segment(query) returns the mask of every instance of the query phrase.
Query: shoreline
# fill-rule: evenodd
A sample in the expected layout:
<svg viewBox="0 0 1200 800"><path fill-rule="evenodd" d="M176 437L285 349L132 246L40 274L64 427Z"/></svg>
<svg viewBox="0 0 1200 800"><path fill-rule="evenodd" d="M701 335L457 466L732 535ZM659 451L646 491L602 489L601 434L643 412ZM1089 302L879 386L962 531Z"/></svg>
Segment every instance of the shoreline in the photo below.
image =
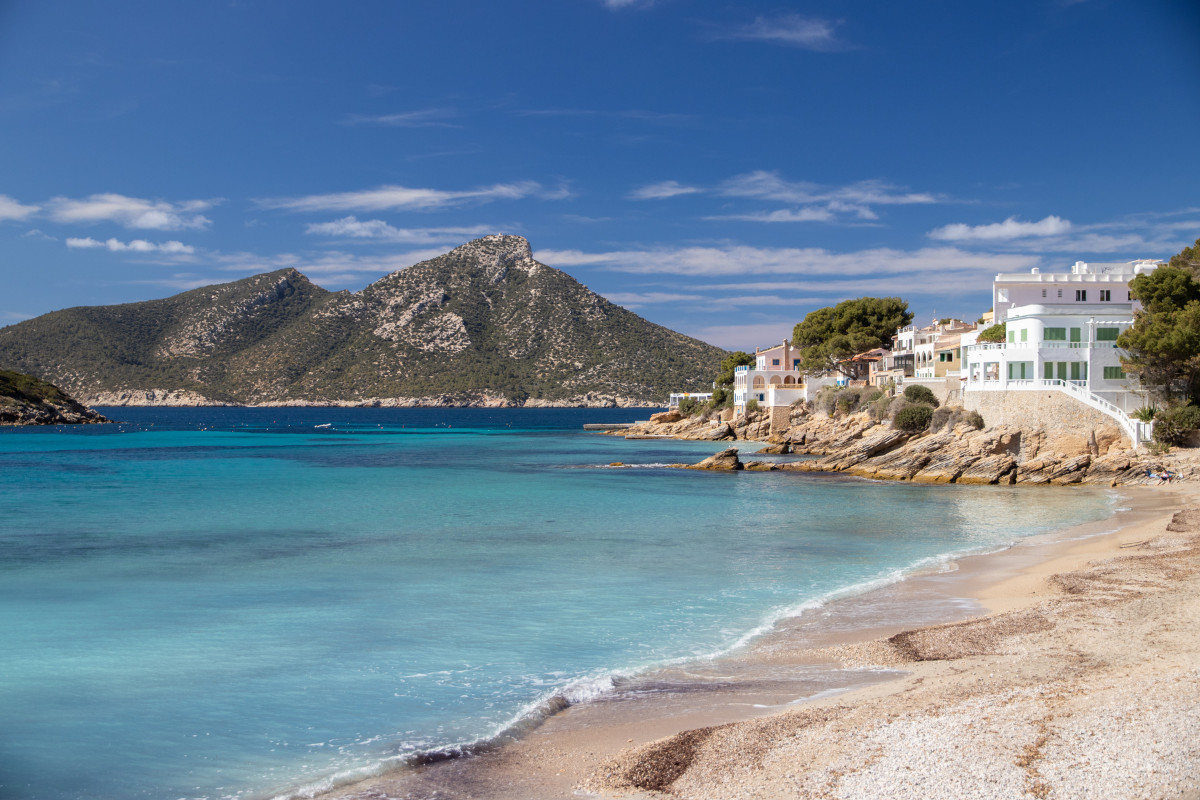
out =
<svg viewBox="0 0 1200 800"><path fill-rule="evenodd" d="M957 557L939 569L920 570L888 585L820 604L798 616L779 620L773 628L736 652L714 660L659 670L621 682L612 693L561 710L531 725L515 740L483 748L478 754L396 771L337 787L319 796L354 798L379 796L529 798L578 796L578 792L631 798L643 795L636 785L613 788L597 777L613 759L637 758L637 749L654 740L668 741L714 726L756 725L790 712L875 702L906 691L907 684L924 680L922 664L881 661L879 642L906 631L987 619L1027 608L1044 598L1047 575L1080 568L1089 560L1115 552L1149 527L1164 527L1182 496L1191 496L1185 487L1164 487L1166 491L1128 487L1117 496L1127 501L1106 519L1019 540L1002 551Z"/></svg>

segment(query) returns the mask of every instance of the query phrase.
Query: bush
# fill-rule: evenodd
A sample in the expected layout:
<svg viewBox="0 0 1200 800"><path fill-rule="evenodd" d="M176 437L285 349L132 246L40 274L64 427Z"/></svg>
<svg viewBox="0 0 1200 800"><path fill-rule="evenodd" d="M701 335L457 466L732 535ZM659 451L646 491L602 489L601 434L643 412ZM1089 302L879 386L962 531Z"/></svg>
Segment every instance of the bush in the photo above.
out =
<svg viewBox="0 0 1200 800"><path fill-rule="evenodd" d="M926 430L929 426L935 410L929 406L921 404L906 406L896 415L893 423L896 428L904 431L914 433Z"/></svg>
<svg viewBox="0 0 1200 800"><path fill-rule="evenodd" d="M752 398L747 401L746 406L746 413L755 412L759 410L759 406L758 402L756 398Z"/></svg>
<svg viewBox="0 0 1200 800"><path fill-rule="evenodd" d="M904 398L913 403L922 403L930 406L935 409L940 405L933 393L929 388L922 385L910 385L905 388L904 393Z"/></svg>
<svg viewBox="0 0 1200 800"><path fill-rule="evenodd" d="M699 410L700 404L693 398L683 398L678 405L678 410L681 415L685 417L690 417L696 414Z"/></svg>
<svg viewBox="0 0 1200 800"><path fill-rule="evenodd" d="M816 408L821 411L832 416L835 410L839 391L839 388L835 386L825 386L820 389L814 401Z"/></svg>
<svg viewBox="0 0 1200 800"><path fill-rule="evenodd" d="M893 398L889 398L887 417L893 419L902 410L912 404L906 398L900 396Z"/></svg>
<svg viewBox="0 0 1200 800"><path fill-rule="evenodd" d="M1157 408L1153 406L1142 406L1135 410L1132 414L1133 417L1143 422L1150 422L1154 419L1157 412Z"/></svg>
<svg viewBox="0 0 1200 800"><path fill-rule="evenodd" d="M733 392L729 391L721 386L718 386L714 389L712 397L708 404L711 409L718 410L731 406L733 402Z"/></svg>
<svg viewBox="0 0 1200 800"><path fill-rule="evenodd" d="M846 388L836 393L834 406L839 413L851 413L857 409L862 392L861 390L854 388Z"/></svg>
<svg viewBox="0 0 1200 800"><path fill-rule="evenodd" d="M977 338L978 342L1002 343L1006 341L1007 332L1006 329L1006 323L997 323L981 331Z"/></svg>
<svg viewBox="0 0 1200 800"><path fill-rule="evenodd" d="M860 401L860 409L867 409L871 404L884 397L885 393L878 389L867 392L865 391Z"/></svg>
<svg viewBox="0 0 1200 800"><path fill-rule="evenodd" d="M877 399L869 404L868 409L871 419L878 422L887 419L889 415L889 408L893 400L885 396Z"/></svg>
<svg viewBox="0 0 1200 800"><path fill-rule="evenodd" d="M1200 427L1200 407L1190 405L1173 407L1156 413L1153 434L1153 439L1157 442L1168 445L1183 445L1191 433Z"/></svg>
<svg viewBox="0 0 1200 800"><path fill-rule="evenodd" d="M929 427L930 432L937 432L944 429L952 431L960 424L967 424L977 430L981 429L985 426L981 415L975 411L967 411L960 407L945 406L937 409L933 413Z"/></svg>

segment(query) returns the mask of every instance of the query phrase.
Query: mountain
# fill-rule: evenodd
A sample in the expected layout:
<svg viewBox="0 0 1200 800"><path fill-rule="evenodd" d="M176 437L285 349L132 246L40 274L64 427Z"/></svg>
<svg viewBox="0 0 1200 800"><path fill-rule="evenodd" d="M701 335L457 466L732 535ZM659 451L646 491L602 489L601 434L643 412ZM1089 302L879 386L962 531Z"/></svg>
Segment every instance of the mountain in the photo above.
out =
<svg viewBox="0 0 1200 800"><path fill-rule="evenodd" d="M55 386L28 375L0 369L0 425L41 425L86 424L110 422L105 417L79 403Z"/></svg>
<svg viewBox="0 0 1200 800"><path fill-rule="evenodd" d="M178 404L559 405L663 405L670 391L697 391L709 386L725 351L652 323L604 299L562 272L533 260L528 241L519 236L495 235L475 240L436 258L390 274L357 293L326 291L290 268L155 300L121 305L71 308L0 328L0 367L39 375L93 404Z"/></svg>

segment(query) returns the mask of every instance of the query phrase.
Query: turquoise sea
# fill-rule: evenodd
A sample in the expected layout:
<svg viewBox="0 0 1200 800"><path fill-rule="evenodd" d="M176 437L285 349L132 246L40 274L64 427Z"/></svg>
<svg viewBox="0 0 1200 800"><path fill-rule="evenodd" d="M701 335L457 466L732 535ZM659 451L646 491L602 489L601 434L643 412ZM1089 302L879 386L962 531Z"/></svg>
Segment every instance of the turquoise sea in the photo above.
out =
<svg viewBox="0 0 1200 800"><path fill-rule="evenodd" d="M721 447L708 442L634 441L583 433L581 423L645 419L647 410L122 409L105 411L126 424L65 429L0 429L0 798L252 798L297 795L405 763L406 759L489 740L544 712L554 697L576 702L609 690L615 681L659 665L729 653L782 618L961 553L995 549L1023 537L1110 515L1114 497L1094 489L922 486L790 473L711 474L664 469L659 464L698 460ZM603 468L614 460L638 467Z"/></svg>

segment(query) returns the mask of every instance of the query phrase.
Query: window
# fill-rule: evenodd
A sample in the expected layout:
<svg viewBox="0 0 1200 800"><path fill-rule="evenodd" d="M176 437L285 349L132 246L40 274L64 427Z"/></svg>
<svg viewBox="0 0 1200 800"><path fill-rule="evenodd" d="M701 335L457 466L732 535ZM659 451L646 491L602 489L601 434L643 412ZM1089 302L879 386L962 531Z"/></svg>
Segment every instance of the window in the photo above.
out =
<svg viewBox="0 0 1200 800"><path fill-rule="evenodd" d="M1028 342L1028 329L1023 327L1020 331L1020 342Z"/></svg>
<svg viewBox="0 0 1200 800"><path fill-rule="evenodd" d="M1044 372L1043 377L1047 380L1052 380L1054 376L1054 366L1053 362L1048 361L1044 363Z"/></svg>
<svg viewBox="0 0 1200 800"><path fill-rule="evenodd" d="M1044 341L1066 341L1066 328L1044 328Z"/></svg>
<svg viewBox="0 0 1200 800"><path fill-rule="evenodd" d="M1128 301L1132 301L1132 297L1131 292L1128 292L1127 295L1127 299Z"/></svg>
<svg viewBox="0 0 1200 800"><path fill-rule="evenodd" d="M1007 339L1008 343L1015 343L1016 339L1015 338L1016 334L1016 330L1007 330Z"/></svg>
<svg viewBox="0 0 1200 800"><path fill-rule="evenodd" d="M1070 370L1071 380L1081 380L1080 373L1080 362L1070 362Z"/></svg>
<svg viewBox="0 0 1200 800"><path fill-rule="evenodd" d="M1060 287L1057 292L1057 297L1061 299L1063 295L1063 291Z"/></svg>
<svg viewBox="0 0 1200 800"><path fill-rule="evenodd" d="M1062 380L1067 380L1067 362L1056 362L1057 379Z"/></svg>
<svg viewBox="0 0 1200 800"><path fill-rule="evenodd" d="M1103 368L1103 377L1107 380L1121 380L1126 378L1126 375L1120 367L1106 367Z"/></svg>
<svg viewBox="0 0 1200 800"><path fill-rule="evenodd" d="M1079 343L1081 340L1081 328L1070 328L1070 342L1075 343Z"/></svg>
<svg viewBox="0 0 1200 800"><path fill-rule="evenodd" d="M772 361L772 365L776 367L780 365L780 359L773 359Z"/></svg>
<svg viewBox="0 0 1200 800"><path fill-rule="evenodd" d="M1110 341L1114 342L1117 340L1119 333L1119 328L1105 327L1107 328L1096 328L1096 341Z"/></svg>
<svg viewBox="0 0 1200 800"><path fill-rule="evenodd" d="M1087 302L1087 290L1076 290L1076 302Z"/></svg>
<svg viewBox="0 0 1200 800"><path fill-rule="evenodd" d="M793 370L799 370L800 366L800 359L793 359L792 366Z"/></svg>
<svg viewBox="0 0 1200 800"><path fill-rule="evenodd" d="M1047 289L1044 288L1040 291L1042 292L1041 296L1044 298L1047 297Z"/></svg>
<svg viewBox="0 0 1200 800"><path fill-rule="evenodd" d="M1111 290L1100 290L1099 295L1099 299L1103 302L1107 302L1111 301Z"/></svg>
<svg viewBox="0 0 1200 800"><path fill-rule="evenodd" d="M1008 362L1008 380L1028 380L1034 377L1034 362Z"/></svg>

